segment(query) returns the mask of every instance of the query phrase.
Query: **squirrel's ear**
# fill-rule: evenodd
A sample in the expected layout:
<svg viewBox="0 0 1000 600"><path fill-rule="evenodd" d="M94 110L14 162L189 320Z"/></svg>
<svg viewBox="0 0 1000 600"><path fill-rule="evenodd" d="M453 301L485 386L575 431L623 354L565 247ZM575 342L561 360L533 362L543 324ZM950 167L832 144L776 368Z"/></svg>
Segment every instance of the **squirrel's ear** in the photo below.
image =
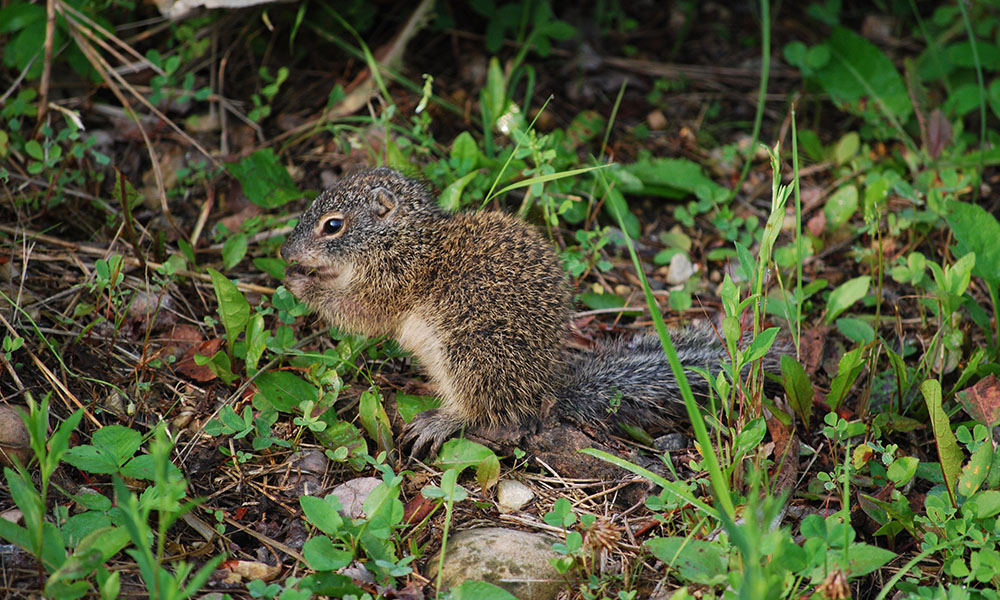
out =
<svg viewBox="0 0 1000 600"><path fill-rule="evenodd" d="M399 202L394 193L384 187L376 187L372 193L372 199L377 216L381 218L385 218L392 214L398 206Z"/></svg>

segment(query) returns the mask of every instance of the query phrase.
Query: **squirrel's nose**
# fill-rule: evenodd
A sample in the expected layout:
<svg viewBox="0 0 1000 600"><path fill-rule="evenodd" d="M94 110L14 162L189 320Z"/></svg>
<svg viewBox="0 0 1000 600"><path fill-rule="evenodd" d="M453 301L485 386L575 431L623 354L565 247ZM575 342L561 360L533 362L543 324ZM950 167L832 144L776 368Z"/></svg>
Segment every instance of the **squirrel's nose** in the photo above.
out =
<svg viewBox="0 0 1000 600"><path fill-rule="evenodd" d="M294 258L294 252L292 246L291 239L286 240L279 251L279 256L285 261L289 263L293 262Z"/></svg>

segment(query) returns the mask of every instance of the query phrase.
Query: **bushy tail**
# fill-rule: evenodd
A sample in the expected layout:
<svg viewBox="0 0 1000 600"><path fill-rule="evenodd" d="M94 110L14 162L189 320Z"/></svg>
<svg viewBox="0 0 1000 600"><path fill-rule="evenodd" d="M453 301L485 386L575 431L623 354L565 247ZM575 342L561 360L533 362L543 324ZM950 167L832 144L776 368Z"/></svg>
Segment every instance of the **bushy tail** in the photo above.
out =
<svg viewBox="0 0 1000 600"><path fill-rule="evenodd" d="M562 417L581 425L606 428L620 422L650 430L661 430L677 418L686 419L686 412L679 388L657 335L643 334L602 343L591 353L582 353L570 358L570 372L568 384L557 392L556 406ZM709 384L703 376L691 368L707 369L714 378L720 371L723 361L728 361L728 355L711 327L696 326L670 333L671 338L694 395L702 403L709 397ZM765 370L778 373L780 355L788 350L778 342L764 361Z"/></svg>

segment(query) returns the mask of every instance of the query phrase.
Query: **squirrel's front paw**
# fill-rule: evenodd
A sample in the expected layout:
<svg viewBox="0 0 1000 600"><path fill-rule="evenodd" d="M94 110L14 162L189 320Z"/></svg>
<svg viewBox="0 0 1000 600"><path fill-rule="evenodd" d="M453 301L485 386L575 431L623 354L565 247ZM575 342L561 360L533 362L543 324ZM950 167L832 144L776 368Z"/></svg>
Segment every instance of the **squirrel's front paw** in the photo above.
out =
<svg viewBox="0 0 1000 600"><path fill-rule="evenodd" d="M403 446L410 446L410 457L435 456L444 442L462 427L462 423L446 412L439 409L433 409L419 413L405 428L401 440Z"/></svg>

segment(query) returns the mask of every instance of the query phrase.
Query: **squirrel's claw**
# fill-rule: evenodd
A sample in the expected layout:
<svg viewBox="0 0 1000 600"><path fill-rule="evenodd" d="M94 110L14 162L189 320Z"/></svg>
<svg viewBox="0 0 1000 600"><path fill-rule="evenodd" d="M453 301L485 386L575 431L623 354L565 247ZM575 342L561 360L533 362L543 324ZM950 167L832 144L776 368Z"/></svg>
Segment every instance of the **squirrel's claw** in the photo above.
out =
<svg viewBox="0 0 1000 600"><path fill-rule="evenodd" d="M456 420L449 414L438 409L431 409L418 414L405 428L401 438L402 447L410 446L409 455L414 458L424 456L431 457L436 455L444 442L462 427L462 423Z"/></svg>

